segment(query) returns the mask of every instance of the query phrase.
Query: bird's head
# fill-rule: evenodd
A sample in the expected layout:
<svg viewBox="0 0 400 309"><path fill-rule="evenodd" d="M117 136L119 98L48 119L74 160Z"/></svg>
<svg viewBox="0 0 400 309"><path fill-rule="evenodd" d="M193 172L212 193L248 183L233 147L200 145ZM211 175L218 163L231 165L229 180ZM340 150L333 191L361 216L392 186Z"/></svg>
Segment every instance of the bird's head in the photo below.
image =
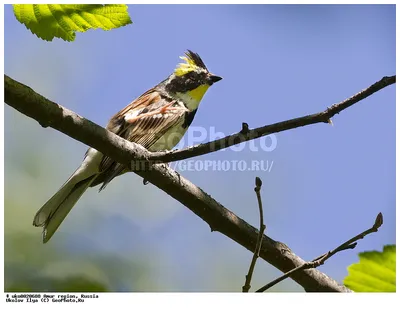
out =
<svg viewBox="0 0 400 309"><path fill-rule="evenodd" d="M178 64L175 70L166 83L165 87L168 92L183 100L190 110L197 107L208 88L215 83L221 80L222 78L209 72L206 66L198 54L188 50L183 57L180 58L185 62Z"/></svg>

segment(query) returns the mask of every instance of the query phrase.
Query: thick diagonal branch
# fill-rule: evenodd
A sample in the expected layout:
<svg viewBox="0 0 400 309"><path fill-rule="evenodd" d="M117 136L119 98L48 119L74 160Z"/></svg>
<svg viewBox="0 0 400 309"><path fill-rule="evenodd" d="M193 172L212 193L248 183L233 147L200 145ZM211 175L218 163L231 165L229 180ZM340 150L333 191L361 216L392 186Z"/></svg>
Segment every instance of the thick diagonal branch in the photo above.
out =
<svg viewBox="0 0 400 309"><path fill-rule="evenodd" d="M5 75L5 102L22 113L36 120L45 127L49 126L87 145L95 148L104 154L125 165L130 165L131 160L146 156L150 153L145 149L127 141L86 119L59 105L48 100L35 92L30 88L10 78ZM163 165L153 165L151 169L146 171L135 172L180 202L209 224L212 230L220 232L251 251L254 249L258 234L256 229L224 207L201 189L168 167ZM286 272L304 263L302 259L297 256L284 244L276 241L264 235L260 253L260 257L280 270ZM307 291L325 291L348 292L349 290L318 270L310 269L303 271L297 272L291 277Z"/></svg>

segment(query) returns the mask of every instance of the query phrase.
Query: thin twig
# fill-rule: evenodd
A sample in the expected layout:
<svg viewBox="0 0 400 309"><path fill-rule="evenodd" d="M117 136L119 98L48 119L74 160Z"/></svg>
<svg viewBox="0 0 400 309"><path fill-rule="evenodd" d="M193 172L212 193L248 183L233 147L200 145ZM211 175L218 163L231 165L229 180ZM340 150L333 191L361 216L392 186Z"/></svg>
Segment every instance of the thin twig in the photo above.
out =
<svg viewBox="0 0 400 309"><path fill-rule="evenodd" d="M301 265L287 272L283 275L274 280L257 290L256 292L263 292L280 282L289 277L294 273L302 270L319 267L319 266L323 265L325 261L337 253L344 250L353 249L357 246L357 242L355 241L363 239L367 235L378 231L379 227L383 224L383 217L382 213L379 213L376 218L373 226L342 244L333 250L329 251L326 253L309 262L304 263Z"/></svg>
<svg viewBox="0 0 400 309"><path fill-rule="evenodd" d="M257 259L259 256L262 244L263 235L266 227L264 223L263 216L263 210L261 196L260 191L262 186L262 182L260 178L256 177L255 183L256 183L254 190L256 193L258 203L259 207L260 225L259 232L256 245L251 263L249 269L248 273L246 276L245 284L242 288L242 292L247 292L249 291L251 287L250 282L251 284L252 275L254 271L255 266Z"/></svg>
<svg viewBox="0 0 400 309"><path fill-rule="evenodd" d="M324 111L310 115L276 123L250 130L249 131L247 122L242 124L242 129L239 133L233 134L217 140L202 144L172 151L155 153L151 154L149 160L157 162L169 162L182 160L202 155L220 150L237 144L271 134L317 123L327 123L332 124L331 118L345 109L364 99L378 91L396 82L396 75L388 77L384 77L380 80L372 85L349 98L339 103L333 105L329 107Z"/></svg>

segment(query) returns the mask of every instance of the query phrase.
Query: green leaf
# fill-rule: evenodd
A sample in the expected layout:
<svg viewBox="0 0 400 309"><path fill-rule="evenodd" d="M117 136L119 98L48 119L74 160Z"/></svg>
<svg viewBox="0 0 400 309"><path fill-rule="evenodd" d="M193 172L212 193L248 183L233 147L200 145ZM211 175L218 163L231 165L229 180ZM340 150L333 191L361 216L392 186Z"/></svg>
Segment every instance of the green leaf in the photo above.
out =
<svg viewBox="0 0 400 309"><path fill-rule="evenodd" d="M344 280L344 285L356 292L396 292L396 245L388 245L384 247L383 252L373 251L364 252L359 254L360 262L349 266L348 269L349 275Z"/></svg>
<svg viewBox="0 0 400 309"><path fill-rule="evenodd" d="M105 30L109 30L127 25L132 23L128 13L126 5L73 5L53 4L45 5L15 4L13 6L15 15L18 21L24 24L29 30L40 38L51 42L55 36L64 40L69 41L74 41L76 31L84 32L90 29L95 29L99 28Z"/></svg>

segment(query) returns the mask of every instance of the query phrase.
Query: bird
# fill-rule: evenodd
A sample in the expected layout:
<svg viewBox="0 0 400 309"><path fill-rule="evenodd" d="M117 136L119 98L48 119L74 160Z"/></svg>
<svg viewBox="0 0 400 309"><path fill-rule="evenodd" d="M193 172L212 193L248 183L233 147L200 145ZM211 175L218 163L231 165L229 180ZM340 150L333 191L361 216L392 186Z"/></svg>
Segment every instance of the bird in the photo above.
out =
<svg viewBox="0 0 400 309"><path fill-rule="evenodd" d="M140 145L152 152L171 150L178 144L191 124L197 112L199 105L210 86L222 79L222 77L210 73L200 56L191 50L187 50L181 58L183 62L179 63L170 76L138 97L112 117L107 124L106 129L129 141ZM37 212L34 217L33 225L37 227L43 227L42 238L43 243L47 243L52 237L76 203L87 189L101 184L99 191L103 190L114 178L129 171L126 166L115 161L93 148L89 148L86 152L82 163L61 187Z"/></svg>

